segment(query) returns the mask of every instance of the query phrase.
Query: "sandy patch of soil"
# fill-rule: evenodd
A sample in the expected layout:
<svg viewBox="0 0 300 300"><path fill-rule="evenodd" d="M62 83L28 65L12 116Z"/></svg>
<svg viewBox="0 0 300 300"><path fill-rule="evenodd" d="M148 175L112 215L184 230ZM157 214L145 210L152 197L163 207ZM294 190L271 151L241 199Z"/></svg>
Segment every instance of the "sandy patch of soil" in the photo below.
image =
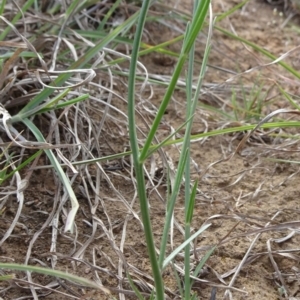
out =
<svg viewBox="0 0 300 300"><path fill-rule="evenodd" d="M196 230L209 219L213 224L195 243L194 264L203 256L208 248L222 241L209 260L200 278L203 282L196 283L194 289L202 299L209 299L212 289L205 281L219 285L228 285L252 243L253 247L236 279L232 284L232 299L280 299L280 291L286 290L289 297L300 297L298 260L300 238L291 222L299 221L299 167L295 164L279 164L266 160L272 157L280 157L298 160L298 143L282 145L285 141L266 135L253 137L240 152L229 160L225 159L235 150L242 136L234 135L211 138L194 142L191 147L193 162L191 167L194 178L199 179L199 188L192 227ZM110 181L93 165L89 166L90 178L76 178L74 184L80 204L77 220L76 237L63 233L64 219L58 219L58 243L54 251L51 247L52 226L47 226L37 238L32 248L29 264L50 266L55 260L57 269L66 270L93 279L99 276L104 286L117 289L132 290L125 279L121 287L119 279L125 276L120 257L126 260L130 274L142 290L149 292L152 281L141 224L138 219L139 207L131 177L130 159L117 160L101 165ZM208 93L202 96L198 104L209 104L219 108L225 105L227 113L232 114L230 100L234 82L237 89L237 95L241 95L240 88L242 84L247 88L258 88L263 81L264 92L276 81L285 82L288 90L296 94L299 90L294 81L287 81L285 72L274 66L257 70L238 78L223 69L241 73L256 66L268 63L267 59L239 42L235 42L216 30L213 40L213 49L209 62L210 66L205 83ZM55 197L58 183L54 181L51 171L42 169L34 172L25 195L26 201L19 223L10 238L1 245L0 251L1 261L24 263L29 243L59 202ZM299 45L300 38L289 26L279 28L285 18L274 12L272 7L263 1L250 1L243 9L222 22L222 26L253 42L278 56ZM159 242L163 223L166 192L165 170L161 162L161 156L156 156L154 160L160 170L155 173L157 181L161 180L157 190L147 181L154 234ZM101 136L101 149L103 156L120 152L128 148L126 128L116 127L114 122L108 120ZM178 90L167 110L158 138L163 138L170 133L171 127L176 128L182 124L185 106L184 92ZM194 134L218 128L223 124L232 125L233 121L220 120L217 115L199 109L195 119ZM155 55L150 55L140 59L151 74L171 75L174 64L168 59ZM61 281L59 287L52 285L54 289L73 295L75 299L106 299L103 294ZM139 102L137 106L145 121L153 120L151 105L157 106L163 96L163 88L154 86L153 95L150 101ZM0 229L2 237L14 218L18 205L13 197L10 205L0 217ZM32 295L26 284L20 283L9 290L0 292L2 299L13 299ZM154 43L158 43L170 38L170 32L160 32L159 25L148 25L148 33ZM170 298L175 299L179 294L171 270L167 270L164 275ZM214 13L228 10L240 1L214 1ZM267 112L286 104L277 92L273 92L273 101L263 107ZM165 147L167 158L176 166L179 153L177 146ZM176 222L183 225L183 196L181 193L176 206ZM49 284L54 280L47 276L33 275L33 281L44 285ZM286 59L297 69L300 64L297 50ZM115 97L111 103L126 114L126 104ZM181 242L183 237L177 226L174 230L174 245ZM65 295L48 294L45 299L67 299ZM218 286L215 299L222 299L225 289ZM197 59L201 60L204 46L200 43L197 47ZM126 87L120 84L116 91L126 97ZM96 198L94 186L97 175L100 183ZM138 118L138 125L146 131L142 118ZM111 112L112 116L123 120L117 112ZM126 293L125 299L136 299L133 295ZM86 196L83 186L92 193ZM45 290L38 290L37 294L47 294ZM178 266L182 266L181 258L177 257ZM39 165L48 164L41 158ZM20 280L25 274L16 273ZM1 283L2 288L8 287L8 283ZM92 216L90 206L96 207ZM280 231L275 225L283 224ZM210 165L219 160L224 160L215 165ZM175 45L173 51L181 45ZM226 81L233 78L230 84ZM88 242L92 236L94 241Z"/></svg>

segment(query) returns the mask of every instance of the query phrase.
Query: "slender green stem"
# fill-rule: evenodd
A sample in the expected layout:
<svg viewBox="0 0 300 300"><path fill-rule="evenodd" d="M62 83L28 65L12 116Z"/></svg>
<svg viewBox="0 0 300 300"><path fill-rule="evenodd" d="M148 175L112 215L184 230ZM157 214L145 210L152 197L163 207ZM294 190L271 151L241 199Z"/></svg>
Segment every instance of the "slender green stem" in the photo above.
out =
<svg viewBox="0 0 300 300"><path fill-rule="evenodd" d="M178 79L180 75L188 54L189 53L194 42L203 25L210 1L211 0L203 0L199 5L194 15L190 28L186 37L186 41L183 45L181 54L180 55L172 77L163 100L157 113L155 120L154 120L147 138L144 145L144 148L141 153L140 157L140 161L142 161L147 157L147 153L151 144L155 134L160 124L161 120L168 105L175 88Z"/></svg>
<svg viewBox="0 0 300 300"><path fill-rule="evenodd" d="M190 235L190 224L187 224L187 208L189 207L190 197L190 147L191 142L190 141L190 132L185 131L185 135L189 135L186 142L187 151L187 155L185 167L185 175L184 173L185 179L185 240L189 239ZM195 45L193 44L190 51L189 55L188 70L186 84L187 107L186 108L186 120L192 117L193 112L192 109L192 101L193 97L192 92L193 81L194 69L194 55ZM190 286L190 243L185 247L184 256L185 273L184 277L185 287L184 291L185 295L185 299L189 299L191 287ZM190 125L192 123L192 119L189 122Z"/></svg>
<svg viewBox="0 0 300 300"><path fill-rule="evenodd" d="M173 190L171 195L165 222L161 244L160 252L159 261L160 266L164 265L163 264L168 238L169 231L174 209L177 196L179 191L183 176L183 171L187 169L185 168L188 155L189 147L191 138L190 133L192 121L193 117L187 124L187 132L184 137L179 160L178 169L175 177ZM201 1L198 6L194 14L192 22L189 26L186 31L186 37L182 48L184 49L183 52L185 56L189 53L196 38L201 29L204 22L210 1ZM187 112L191 113L195 110L197 101L195 101L195 97L194 101L190 101L190 105L192 102L192 106ZM146 150L146 146L144 146L144 150L141 155L141 157ZM197 95L197 91L200 90L199 85L195 95ZM150 134L149 134L148 138L151 139ZM173 75L173 79L177 75ZM170 101L166 98L166 102ZM199 81L200 85L201 83L200 79ZM189 94L189 89L187 89L187 90ZM200 18L201 22L199 24ZM153 125L154 127L155 120Z"/></svg>
<svg viewBox="0 0 300 300"><path fill-rule="evenodd" d="M137 182L137 188L140 202L141 212L148 252L153 274L157 299L162 300L164 299L164 286L161 271L159 267L155 250L154 238L152 230L148 201L146 193L145 184L143 164L139 159L140 153L137 140L136 124L135 119L135 77L138 57L142 34L148 10L150 6L150 0L144 0L141 10L134 40L130 66L130 73L128 91L128 109L129 131L130 141Z"/></svg>

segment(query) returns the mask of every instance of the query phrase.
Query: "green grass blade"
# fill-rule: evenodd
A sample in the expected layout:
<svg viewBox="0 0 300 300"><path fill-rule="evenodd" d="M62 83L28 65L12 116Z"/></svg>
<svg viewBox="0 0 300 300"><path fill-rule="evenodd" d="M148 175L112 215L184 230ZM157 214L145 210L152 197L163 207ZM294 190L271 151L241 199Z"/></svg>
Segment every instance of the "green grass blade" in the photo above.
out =
<svg viewBox="0 0 300 300"><path fill-rule="evenodd" d="M191 118L191 119L187 125L187 129L192 122L193 118L193 98L192 91L194 71L194 60L195 56L194 53L195 49L195 45L193 42L189 55L188 67L186 83L186 97L187 101L186 114L186 119ZM190 185L191 181L190 176L190 162L191 164L190 155L190 137L188 137L183 144L181 151L186 151L186 158L184 174L185 180L184 184L185 186L184 190L185 194L185 216L187 213L186 209L189 205L190 195ZM185 269L184 280L184 298L189 300L191 289L190 280L189 276L190 272L190 243L185 247L184 262ZM184 234L185 240L190 239L190 224L185 222L185 236ZM188 129L185 132L185 137L189 134ZM190 28L189 22L187 26L187 32ZM197 3L200 5L200 2Z"/></svg>
<svg viewBox="0 0 300 300"><path fill-rule="evenodd" d="M200 272L203 268L205 264L215 250L216 248L216 246L212 247L210 250L209 249L206 253L202 258L200 262L195 269L193 273L194 278L195 277L199 277L198 276Z"/></svg>
<svg viewBox="0 0 300 300"><path fill-rule="evenodd" d="M7 174L8 169L10 165L11 160L14 154L15 153L10 153L10 154L6 156L6 161L4 162L4 166L2 166L2 162L1 161L0 176L0 186L9 176ZM0 158L1 159L4 154L5 153L1 153Z"/></svg>
<svg viewBox="0 0 300 300"><path fill-rule="evenodd" d="M278 57L275 56L265 49L260 47L256 44L238 36L220 27L215 25L214 28L231 38L239 41L251 47L255 50L261 53L267 57L273 60L273 61L278 60ZM300 79L300 73L298 72L292 67L288 64L281 60L277 62L277 63L290 73L294 75L297 79Z"/></svg>
<svg viewBox="0 0 300 300"><path fill-rule="evenodd" d="M186 216L185 223L188 225L190 225L192 220L194 208L195 201L197 190L198 182L197 180L194 184L190 197L190 200L187 207L186 212Z"/></svg>
<svg viewBox="0 0 300 300"><path fill-rule="evenodd" d="M278 83L277 86L278 88L282 94L288 101L292 106L293 107L300 111L300 105L298 105L298 103L291 98L286 91L285 92L283 88L282 90L282 88Z"/></svg>
<svg viewBox="0 0 300 300"><path fill-rule="evenodd" d="M160 249L159 262L160 268L163 268L164 259L165 257L166 249L171 221L173 214L174 209L176 200L179 193L179 191L183 176L185 168L186 161L187 155L187 148L185 152L182 150L180 154L179 164L177 170L174 182L174 186L171 193L170 198L168 205L164 228L163 230L163 234L161 240L161 245Z"/></svg>
<svg viewBox="0 0 300 300"><path fill-rule="evenodd" d="M19 54L19 57L26 58L37 58L37 57L36 53L27 51L23 51L23 52ZM14 53L15 52L10 52L10 51L0 55L0 59L8 59L12 57ZM39 53L40 57L44 58L42 53Z"/></svg>
<svg viewBox="0 0 300 300"><path fill-rule="evenodd" d="M0 269L5 269L23 271L35 272L37 273L69 280L83 285L97 289L101 289L103 291L108 294L110 294L110 291L102 286L95 283L82 277L81 277L60 271L34 266L27 265L23 265L12 263L0 263Z"/></svg>
<svg viewBox="0 0 300 300"><path fill-rule="evenodd" d="M145 300L144 298L134 283L128 271L127 273L127 277L129 281L129 283L132 289L135 293L136 297L140 300Z"/></svg>
<svg viewBox="0 0 300 300"><path fill-rule="evenodd" d="M4 275L0 276L0 281L6 281L11 280L15 278L15 275L13 274L11 275Z"/></svg>
<svg viewBox="0 0 300 300"><path fill-rule="evenodd" d="M0 15L3 15L4 9L6 4L6 0L2 0L0 4Z"/></svg>
<svg viewBox="0 0 300 300"><path fill-rule="evenodd" d="M139 56L142 56L150 53L155 52L167 55L178 58L179 57L178 53L177 53L165 48L176 43L184 39L184 35L180 35L176 37L162 43L155 45L151 45L141 42L140 48L144 49L139 51ZM83 37L98 41L98 40L103 38L107 36L107 32L103 31L90 31L76 30L74 31ZM113 40L119 44L122 44L133 45L133 40L130 39L126 37L118 36ZM121 63L125 61L127 59L123 58L120 58L107 62L108 65L113 65Z"/></svg>
<svg viewBox="0 0 300 300"><path fill-rule="evenodd" d="M17 172L23 169L33 161L36 157L42 153L42 150L38 150L37 152L32 155L27 159L23 161L22 162L22 163L17 166L14 170L4 176L3 177L0 171L0 185L5 181L10 178Z"/></svg>
<svg viewBox="0 0 300 300"><path fill-rule="evenodd" d="M239 132L245 132L243 131L253 130L257 126L256 124L252 125L248 124L246 125L242 125L238 127L232 127L221 129L211 131L194 135L191 135L191 141L199 140L203 138L217 136L219 135L232 134ZM88 160L73 162L72 164L73 166L80 165L89 164L93 164L97 162L103 162L112 160L128 156L132 154L132 151L127 151L125 152L119 153L99 158L92 159ZM266 129L283 128L300 127L300 122L296 121L281 121L279 122L273 122L262 124L259 128ZM168 146L176 144L180 144L183 143L183 137L175 140L170 140L165 143L164 146ZM157 145L152 145L150 148L150 152L152 148L157 147ZM52 166L50 166L39 167L42 168L48 168ZM66 167L63 163L61 166Z"/></svg>
<svg viewBox="0 0 300 300"><path fill-rule="evenodd" d="M171 264L175 278L176 279L177 287L179 290L180 296L181 294L182 299L184 299L184 289L182 285L182 281L178 273L178 272L175 267L173 263L171 261Z"/></svg>
<svg viewBox="0 0 300 300"><path fill-rule="evenodd" d="M52 150L46 149L44 150L50 161L56 171L70 198L72 208L68 215L65 227L65 232L68 231L73 231L73 227L76 214L79 207L79 205L75 194L71 186L69 181L64 172L60 164L57 160ZM28 119L24 119L23 122L31 131L39 142L46 142L43 136L38 128Z"/></svg>
<svg viewBox="0 0 300 300"><path fill-rule="evenodd" d="M249 2L249 0L246 0L236 5L232 8L226 11L220 15L216 18L215 23L219 22L231 15L238 10L242 8L245 4Z"/></svg>
<svg viewBox="0 0 300 300"><path fill-rule="evenodd" d="M292 164L300 164L300 159L299 161L293 160L284 159L274 158L265 158L265 160L275 162L285 163Z"/></svg>
<svg viewBox="0 0 300 300"><path fill-rule="evenodd" d="M114 40L114 38L120 34L126 27L131 27L135 23L138 16L140 12L137 12L127 19L123 24L119 26L111 32L105 37L97 44L89 50L80 58L69 67L69 70L81 68L88 62L104 47L109 43ZM14 123L23 120L23 114L30 110L31 110L46 99L52 94L54 90L49 88L45 88L41 93L33 98L17 115L12 117L11 121ZM71 73L65 73L56 78L50 86L56 87L54 86L60 87L65 81L69 79L72 75Z"/></svg>
<svg viewBox="0 0 300 300"><path fill-rule="evenodd" d="M56 109L54 110L62 109L68 106L71 106L75 104L86 100L89 98L89 94L83 94L73 99L60 103L56 104L56 101L53 101L53 99L48 103L44 106L40 106L40 108L37 112L37 114L38 114L50 111Z"/></svg>
<svg viewBox="0 0 300 300"><path fill-rule="evenodd" d="M22 10L18 12L10 22L13 26L14 25L19 21L22 16L33 4L36 0L27 0L26 2L25 0L24 6L20 9ZM6 40L5 39L7 35L11 30L11 27L9 26L7 26L2 32L0 35L0 41ZM5 3L5 1L1 1L4 3ZM2 15L1 13L0 15Z"/></svg>
<svg viewBox="0 0 300 300"><path fill-rule="evenodd" d="M172 133L166 138L163 141L156 145L153 145L151 146L148 154L147 157L149 157L155 152L159 149L161 148L169 142L172 138L174 136L192 119L192 115L188 120L181 125Z"/></svg>
<svg viewBox="0 0 300 300"><path fill-rule="evenodd" d="M104 27L107 23L107 22L112 15L119 6L122 0L118 0L114 2L114 3L106 14L103 19L99 25L97 29L97 31L101 31L105 28Z"/></svg>
<svg viewBox="0 0 300 300"><path fill-rule="evenodd" d="M189 160L189 148L191 137L190 135L192 123L192 119L187 125L179 160L178 169L175 177L175 181L172 194L170 199L170 203L168 209L164 227L162 240L161 244L159 261L161 266L163 263L165 253L168 234L175 205L176 200L180 186L183 177L183 173L181 171L185 170L185 173L189 176L189 171L187 168ZM205 71L206 67L205 61L208 56L210 47L208 46L205 53L206 59L204 55L204 62L201 68L197 89L194 96L193 100L187 101L187 102L190 107L187 111L188 117L194 116L193 115L197 105L197 101ZM187 285L185 291L185 297L189 297L190 291L190 282L189 275L185 275L185 285ZM185 207L187 208L189 204L189 195L190 183L188 179L189 184L185 186ZM188 264L188 268L187 272L189 272L189 262L189 258L186 259L189 251L189 247L187 243L185 259L185 265ZM185 240L189 240L190 235L189 230L189 226L190 225L186 224L185 233ZM187 35L188 37L192 31L193 25L191 24L188 30ZM191 90L187 88L187 95L191 97ZM199 10L200 3L196 10L195 16ZM189 41L185 41L184 45L188 45ZM188 77L188 80L192 81L192 79Z"/></svg>
<svg viewBox="0 0 300 300"><path fill-rule="evenodd" d="M193 241L193 240L203 232L209 227L212 225L210 224L206 224L203 226L188 239L178 247L164 260L163 265L162 264L163 269L167 267L168 265L175 257L177 255L186 247L186 245Z"/></svg>
<svg viewBox="0 0 300 300"><path fill-rule="evenodd" d="M33 107L32 109L27 111L22 114L22 119L29 118L29 117L41 112L41 110L45 109L46 108L52 106L50 105L55 105L55 103L56 103L64 97L69 93L70 89L66 89L57 95L52 99L48 102L41 104L43 105Z"/></svg>
<svg viewBox="0 0 300 300"><path fill-rule="evenodd" d="M180 75L188 54L189 53L194 42L204 23L210 1L208 0L203 0L198 6L191 24L190 29L186 38L186 41L182 47L182 51L179 58L172 77L162 102L157 113L155 120L154 120L140 156L140 161L144 161L155 134L158 128L165 111L168 105Z"/></svg>
<svg viewBox="0 0 300 300"><path fill-rule="evenodd" d="M137 182L137 186L140 204L142 219L150 262L155 284L155 290L157 299L164 300L164 285L161 272L157 260L153 233L151 223L147 197L146 193L145 184L143 164L139 158L139 150L137 138L135 115L135 78L138 56L141 40L143 30L147 14L151 1L149 0L144 0L142 6L135 35L131 57L129 82L128 89L128 118L130 142L135 170L135 175Z"/></svg>

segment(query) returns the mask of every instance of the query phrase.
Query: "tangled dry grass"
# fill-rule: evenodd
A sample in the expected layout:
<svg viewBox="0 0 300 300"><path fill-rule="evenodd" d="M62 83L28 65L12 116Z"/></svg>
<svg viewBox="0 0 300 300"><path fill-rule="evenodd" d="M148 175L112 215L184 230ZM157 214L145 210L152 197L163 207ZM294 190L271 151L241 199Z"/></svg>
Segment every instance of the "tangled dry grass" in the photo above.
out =
<svg viewBox="0 0 300 300"><path fill-rule="evenodd" d="M120 24L133 22L139 4L119 1L117 10L112 10L114 2L106 1L91 5L86 1L72 8L72 1L64 1L59 6L55 1L34 5L28 0L28 10L20 12L21 1L5 3L1 20L0 42L2 66L0 78L1 110L1 161L0 246L2 262L15 262L71 272L94 281L112 293L108 295L66 280L29 272L14 272L14 278L1 284L1 296L6 299L42 298L53 299L88 299L94 297L101 299L134 299L135 294L130 285L129 277L145 297L149 297L154 288L143 235L143 228L137 199L135 174L130 157L127 111L128 70L133 33L133 29L124 25L122 37L114 33ZM269 159L297 159L299 136L296 129L287 130L265 124L260 131L252 130L261 118L287 104L276 85L261 87L254 67L249 77L243 62L245 55L223 42L216 40L213 44L212 58L195 120L193 135L191 170L193 178L200 181L192 226L195 231L202 224L212 223L211 230L192 243L191 264L193 270L209 249L217 245L217 249L199 276L195 277L195 293L203 297L214 299L217 291L231 298L233 293L240 299L256 289L244 290L247 280L246 271L262 286L261 299L270 299L278 294L283 298L297 296L299 272L297 178L300 170L296 164L282 165L278 160L274 163ZM136 99L137 128L141 147L155 115L164 89L170 80L175 58L169 55L179 52L181 44L173 43L172 38L184 31L182 20L168 20L170 8L159 3L151 9L151 18L160 20L147 25L143 41L145 54L154 45L168 41L168 47L149 52L139 62ZM169 144L153 155L145 167L147 187L155 237L157 244L163 227L168 189L172 188L183 132L179 130ZM183 124L185 76L177 83L177 90L156 138L158 144ZM164 273L168 299L180 299L179 285L185 273L182 253ZM69 193L44 151L52 151L63 169L79 205L72 234L64 231L72 208ZM179 194L170 237L169 252L182 242L184 230L183 195ZM267 83L276 65L261 64L266 72L262 76ZM39 129L43 137L40 141L29 127L26 118ZM296 116L287 126L299 126ZM257 64L257 59L253 56L246 64ZM195 60L196 70L201 59L200 54ZM1 275L11 275L11 271L1 270ZM222 64L219 58L220 51L224 54ZM285 78L279 78L277 83L287 82ZM238 134L232 127L243 128ZM236 68L236 62L242 69L239 74ZM199 53L203 47L200 40ZM276 122L283 118L280 114Z"/></svg>

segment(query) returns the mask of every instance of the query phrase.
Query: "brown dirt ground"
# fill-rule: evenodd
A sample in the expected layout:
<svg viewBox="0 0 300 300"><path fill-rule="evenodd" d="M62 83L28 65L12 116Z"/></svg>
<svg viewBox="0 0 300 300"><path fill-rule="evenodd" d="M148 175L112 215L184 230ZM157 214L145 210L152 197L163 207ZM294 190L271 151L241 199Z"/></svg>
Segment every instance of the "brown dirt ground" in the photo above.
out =
<svg viewBox="0 0 300 300"><path fill-rule="evenodd" d="M207 248L228 237L224 243L219 245L207 263L205 270L194 288L200 299L209 299L213 288L204 281L218 285L216 299L222 299L225 292L224 286L230 283L236 267L240 264L256 235L247 232L266 226L269 222L273 225L299 220L299 168L297 164L278 164L265 159L279 157L297 160L299 147L297 143L289 144L282 139L266 136L251 138L241 152L228 160L223 160L235 150L241 138L240 134L210 138L194 142L191 148L193 163L192 167L193 177L199 179L199 188L192 227L197 229L210 218L213 225L196 240L195 261L199 260ZM93 242L81 253L81 249L93 234L92 217L88 202L94 203L95 197L87 199L81 188L86 182L93 196L93 191L89 181L95 180L97 165L90 166L91 178L77 178L74 184L80 204L77 220L77 240L73 243L74 236L63 233L63 219L58 220L58 243L55 252L57 259L56 268L94 279L96 271L92 265L97 266L97 272L104 286L116 288L130 289L128 282L119 280L118 267L122 252L133 278L140 283L139 287L146 292L152 289L146 286L153 283L147 256L142 227L136 216L126 208L120 197L138 214L139 208L134 186L130 180L130 167L111 171L103 164L113 186L102 176L100 189L98 193L100 203L95 213L97 227ZM266 113L286 105L276 88L269 90L275 81L283 84L288 91L297 95L299 87L277 66L264 67L238 77L215 68L223 68L241 73L250 68L271 62L246 46L233 41L215 30L209 64L214 67L208 69L205 84L208 93L200 98L200 103L209 104L219 108L223 106L228 113L232 113L230 97L235 86L237 97L241 96L240 89L242 85L247 89L258 89L262 83ZM232 286L232 299L280 299L279 289L284 285L289 299L300 299L299 272L299 246L300 238L297 231L289 238L284 241L277 240L294 231L290 224L281 230L275 229L261 233L249 255L247 260ZM299 45L300 37L291 29L292 23L280 28L286 18L274 13L273 7L262 1L250 1L245 7L222 22L222 26L253 42L278 56ZM18 225L11 236L0 248L1 261L23 263L33 234L39 230L52 210L57 183L49 170L42 169L34 171L25 194L27 203L22 212L19 223L27 226ZM159 240L164 219L164 198L166 194L166 184L162 184L155 190L148 181L152 221L155 237ZM184 122L182 118L185 107L184 92L178 90L166 113L158 139L170 134L171 127L176 128ZM118 128L108 120L102 134L103 142L102 148L103 156L122 151L128 147L128 141L122 133L123 128ZM47 225L33 245L30 264L50 266L54 256L50 253L52 228ZM226 126L232 126L245 118L242 112L237 121L226 121L210 112L198 109L193 130L194 134ZM68 284L62 281L58 290L73 295L73 299L107 299L99 292ZM151 74L172 75L173 64L163 64L164 58L150 55L141 59ZM29 299L31 294L26 284L18 282L11 289L0 291L2 299ZM154 86L154 94L151 101L137 104L146 120L152 120L152 112L144 108L158 105L163 95L163 88ZM3 235L15 216L18 205L14 198L0 219L0 230ZM149 24L147 28L152 41L158 43L170 38L171 31L160 32L160 25ZM179 294L171 269L164 273L165 282L170 292L169 297L174 300ZM240 2L228 0L223 2L218 0L212 4L215 13L227 10ZM175 210L177 223L183 224L183 196L181 192ZM165 148L168 159L176 165L179 151L175 145ZM55 281L48 276L33 275L34 282L45 285ZM297 49L287 59L297 70L300 63ZM182 242L182 234L175 225L174 234L174 245ZM48 299L69 299L63 295L53 293L39 298ZM114 98L112 104L126 113L126 104ZM116 91L121 94L126 93L126 87L120 84ZM199 44L196 59L200 59L204 48ZM161 166L161 156L154 157L157 168ZM177 257L177 265L182 267L182 258ZM38 165L48 164L42 157ZM1 289L8 287L9 283L1 283ZM136 299L131 295L125 294L125 299ZM24 274L16 273L19 279L24 278ZM209 165L223 159L220 163L213 166ZM188 3L183 2L183 6L188 10ZM157 172L158 179L165 174ZM142 126L142 120L138 118L138 125ZM178 50L179 44L170 49ZM48 292L38 290L39 295ZM76 263L71 258L81 260ZM268 244L272 251L268 253ZM224 82L230 78L232 82Z"/></svg>

